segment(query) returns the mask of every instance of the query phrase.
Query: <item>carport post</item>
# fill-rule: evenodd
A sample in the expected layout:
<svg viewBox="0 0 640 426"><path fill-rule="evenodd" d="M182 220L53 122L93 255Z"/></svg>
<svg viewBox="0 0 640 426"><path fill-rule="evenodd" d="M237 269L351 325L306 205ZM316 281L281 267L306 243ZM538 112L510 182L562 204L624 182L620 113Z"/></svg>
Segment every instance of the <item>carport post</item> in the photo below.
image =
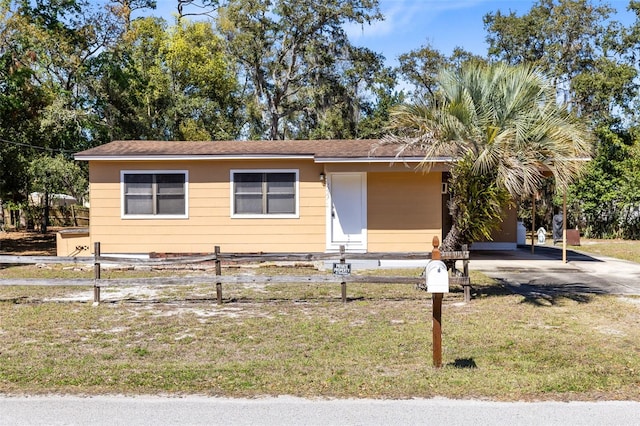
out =
<svg viewBox="0 0 640 426"><path fill-rule="evenodd" d="M535 241L535 224L536 204L536 197L534 193L532 196L532 223L531 244L531 251L532 255L534 253Z"/></svg>

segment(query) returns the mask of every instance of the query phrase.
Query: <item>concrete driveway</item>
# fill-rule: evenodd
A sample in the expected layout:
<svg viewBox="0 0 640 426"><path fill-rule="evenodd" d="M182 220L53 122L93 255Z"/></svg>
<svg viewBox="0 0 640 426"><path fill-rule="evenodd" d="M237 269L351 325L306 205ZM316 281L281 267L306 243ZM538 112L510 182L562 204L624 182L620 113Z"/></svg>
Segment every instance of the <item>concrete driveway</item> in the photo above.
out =
<svg viewBox="0 0 640 426"><path fill-rule="evenodd" d="M512 251L475 251L471 253L469 268L483 273L502 282L510 290L523 295L542 295L555 296L563 294L599 294L640 295L640 264L606 257L596 256L572 250L567 250L567 263L562 263L562 251L560 247L546 246L536 246L533 255L530 246L524 246Z"/></svg>

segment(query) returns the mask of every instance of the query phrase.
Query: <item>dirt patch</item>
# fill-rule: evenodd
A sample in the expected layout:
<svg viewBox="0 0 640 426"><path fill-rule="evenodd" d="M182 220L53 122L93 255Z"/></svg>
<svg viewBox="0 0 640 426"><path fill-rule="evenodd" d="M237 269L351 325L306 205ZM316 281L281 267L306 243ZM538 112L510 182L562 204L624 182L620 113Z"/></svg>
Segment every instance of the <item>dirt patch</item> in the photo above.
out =
<svg viewBox="0 0 640 426"><path fill-rule="evenodd" d="M56 230L51 230L45 234L34 231L29 232L9 231L0 233L0 254L7 255L33 255L56 256Z"/></svg>

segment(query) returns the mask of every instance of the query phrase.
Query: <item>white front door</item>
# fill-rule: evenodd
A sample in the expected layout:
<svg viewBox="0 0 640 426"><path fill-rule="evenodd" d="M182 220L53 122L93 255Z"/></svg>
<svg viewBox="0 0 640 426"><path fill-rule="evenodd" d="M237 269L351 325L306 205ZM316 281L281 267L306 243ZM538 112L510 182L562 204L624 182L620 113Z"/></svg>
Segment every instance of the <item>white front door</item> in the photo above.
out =
<svg viewBox="0 0 640 426"><path fill-rule="evenodd" d="M367 251L367 228L366 173L333 173L328 175L328 197L327 222L328 226L327 237L327 250L338 250L341 245L345 246L346 250L357 251Z"/></svg>

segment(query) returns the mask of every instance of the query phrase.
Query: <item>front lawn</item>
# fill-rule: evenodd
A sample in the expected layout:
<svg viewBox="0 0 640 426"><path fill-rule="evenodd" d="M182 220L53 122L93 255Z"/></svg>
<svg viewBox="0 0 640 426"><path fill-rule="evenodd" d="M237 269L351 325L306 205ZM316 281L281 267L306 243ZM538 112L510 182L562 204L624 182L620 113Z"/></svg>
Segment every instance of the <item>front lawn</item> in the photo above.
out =
<svg viewBox="0 0 640 426"><path fill-rule="evenodd" d="M340 303L340 286L324 284L312 285L234 285L224 289L228 302L217 306L213 286L143 289L131 289L133 297L103 289L105 303L92 307L90 289L66 288L28 288L23 298L19 287L0 288L0 393L138 394L201 394L234 397L257 397L267 395L293 395L305 397L374 398L450 397L507 400L640 399L640 298L612 296L559 296L543 304L509 292L480 276L474 276L478 297L466 305L458 291L445 295L443 311L443 369L432 368L430 295L406 285L349 285L349 303Z"/></svg>

